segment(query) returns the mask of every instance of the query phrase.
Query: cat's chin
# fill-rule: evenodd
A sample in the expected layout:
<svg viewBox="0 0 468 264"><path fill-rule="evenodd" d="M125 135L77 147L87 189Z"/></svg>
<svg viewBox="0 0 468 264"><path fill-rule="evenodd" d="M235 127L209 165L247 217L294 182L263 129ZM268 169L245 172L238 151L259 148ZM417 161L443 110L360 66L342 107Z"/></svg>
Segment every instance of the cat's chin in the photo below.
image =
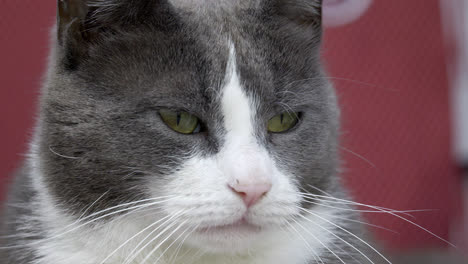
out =
<svg viewBox="0 0 468 264"><path fill-rule="evenodd" d="M241 220L231 224L199 228L192 233L191 238L186 242L190 245L215 254L237 254L247 252L251 246L257 243L265 233L269 231L259 226L249 223L245 220Z"/></svg>
<svg viewBox="0 0 468 264"><path fill-rule="evenodd" d="M230 224L213 226L200 228L195 231L199 233L200 234L206 235L217 234L222 234L226 235L235 234L252 233L252 234L256 233L261 232L261 227L258 226L250 223L243 219Z"/></svg>

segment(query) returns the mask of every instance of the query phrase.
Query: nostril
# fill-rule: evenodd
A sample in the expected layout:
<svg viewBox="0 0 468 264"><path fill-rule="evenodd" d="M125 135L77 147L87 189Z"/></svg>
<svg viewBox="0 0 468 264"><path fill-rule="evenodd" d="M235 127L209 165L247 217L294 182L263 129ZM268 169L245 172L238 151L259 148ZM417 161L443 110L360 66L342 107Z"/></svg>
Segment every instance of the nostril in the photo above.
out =
<svg viewBox="0 0 468 264"><path fill-rule="evenodd" d="M250 207L255 204L269 192L271 188L271 184L269 183L265 183L253 184L243 185L239 184L239 181L236 181L236 184L232 185L228 185L231 190L239 196L243 200L247 207Z"/></svg>
<svg viewBox="0 0 468 264"><path fill-rule="evenodd" d="M241 198L244 200L245 198L246 200L247 193L243 192L236 191L234 188L230 187L231 190Z"/></svg>
<svg viewBox="0 0 468 264"><path fill-rule="evenodd" d="M236 188L230 185L228 185L229 190L230 189L235 193L241 197L244 198L247 194L244 192L236 190Z"/></svg>

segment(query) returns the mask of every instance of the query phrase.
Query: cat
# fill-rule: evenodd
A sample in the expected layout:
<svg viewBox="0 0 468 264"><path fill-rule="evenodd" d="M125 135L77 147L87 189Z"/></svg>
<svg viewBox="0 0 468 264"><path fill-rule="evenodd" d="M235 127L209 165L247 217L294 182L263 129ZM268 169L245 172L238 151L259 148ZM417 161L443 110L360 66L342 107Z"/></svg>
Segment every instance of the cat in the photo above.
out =
<svg viewBox="0 0 468 264"><path fill-rule="evenodd" d="M27 160L11 186L3 216L0 249L0 263L39 264L195 263L242 264L384 263L389 261L363 238L366 232L339 178L338 136L339 132L339 110L334 90L325 73L320 57L322 33L322 0L58 0L58 21L55 27L47 77L41 93L39 116Z"/></svg>

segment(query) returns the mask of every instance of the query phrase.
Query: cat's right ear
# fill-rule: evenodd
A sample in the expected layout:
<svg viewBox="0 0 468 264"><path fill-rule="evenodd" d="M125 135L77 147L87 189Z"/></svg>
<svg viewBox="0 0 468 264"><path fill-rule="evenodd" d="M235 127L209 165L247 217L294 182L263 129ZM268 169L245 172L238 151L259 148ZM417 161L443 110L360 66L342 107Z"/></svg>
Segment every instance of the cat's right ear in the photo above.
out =
<svg viewBox="0 0 468 264"><path fill-rule="evenodd" d="M179 24L172 7L167 0L58 0L57 29L57 34L58 42L62 51L65 68L69 70L76 69L81 61L86 58L89 49L91 45L99 43L100 38L107 34L110 35L124 31L130 31L138 27L148 27L153 30L170 31L177 30Z"/></svg>

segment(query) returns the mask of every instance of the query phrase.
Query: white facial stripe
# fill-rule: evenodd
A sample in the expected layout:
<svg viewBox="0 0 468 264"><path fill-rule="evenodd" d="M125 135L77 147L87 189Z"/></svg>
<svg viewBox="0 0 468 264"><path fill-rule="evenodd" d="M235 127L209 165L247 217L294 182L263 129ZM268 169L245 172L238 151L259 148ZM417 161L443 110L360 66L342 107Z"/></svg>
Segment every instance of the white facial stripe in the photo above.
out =
<svg viewBox="0 0 468 264"><path fill-rule="evenodd" d="M226 74L226 85L224 89L222 100L222 107L224 118L224 122L225 128L228 134L228 139L233 137L247 139L253 137L253 127L252 123L255 112L255 108L243 90L237 70L236 65L236 57L234 45L231 43L229 57Z"/></svg>
<svg viewBox="0 0 468 264"><path fill-rule="evenodd" d="M222 100L222 107L224 118L224 125L227 132L223 148L218 158L219 166L223 171L229 186L237 192L244 194L244 202L248 205L252 204L271 189L272 183L272 171L273 163L266 150L256 142L254 130L255 124L256 106L253 100L249 98L243 89L236 67L236 57L234 45L231 42L228 63L226 73L226 84L224 88Z"/></svg>

